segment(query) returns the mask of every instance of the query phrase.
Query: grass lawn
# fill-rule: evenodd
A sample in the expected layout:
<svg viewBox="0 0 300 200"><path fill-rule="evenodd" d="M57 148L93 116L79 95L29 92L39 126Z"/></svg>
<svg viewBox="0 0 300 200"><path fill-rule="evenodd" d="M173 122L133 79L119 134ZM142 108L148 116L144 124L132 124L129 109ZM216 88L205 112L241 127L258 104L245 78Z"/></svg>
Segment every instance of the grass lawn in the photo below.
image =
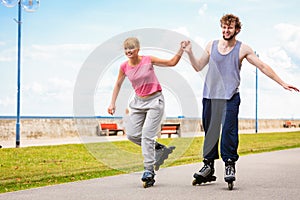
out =
<svg viewBox="0 0 300 200"><path fill-rule="evenodd" d="M120 141L116 142L95 143L87 144L74 144L50 146L15 148L0 149L0 193L8 192L49 185L89 179L115 175L143 170L141 151L140 147L128 141ZM241 134L240 139L239 154L242 155L300 147L300 132L285 132L282 133ZM167 145L175 145L176 149L162 167L172 166L193 163L202 161L201 157L202 153L203 137L197 137L193 138L173 138L159 139L160 142Z"/></svg>

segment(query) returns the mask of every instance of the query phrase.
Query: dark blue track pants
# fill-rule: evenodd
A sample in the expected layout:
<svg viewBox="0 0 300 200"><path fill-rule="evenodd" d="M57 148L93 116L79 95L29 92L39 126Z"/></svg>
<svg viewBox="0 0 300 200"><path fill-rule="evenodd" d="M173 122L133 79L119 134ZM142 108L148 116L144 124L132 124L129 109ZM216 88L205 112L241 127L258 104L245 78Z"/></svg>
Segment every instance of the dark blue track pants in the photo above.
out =
<svg viewBox="0 0 300 200"><path fill-rule="evenodd" d="M209 99L203 98L203 107L202 120L203 126L205 133L205 137L203 149L203 158L211 160L218 159L219 157L218 147L219 143L220 132L222 132L221 137L221 157L224 162L230 159L234 161L237 161L239 157L237 152L239 140L238 135L238 117L240 101L240 97L239 93L235 93L232 98L228 100L218 99Z"/></svg>

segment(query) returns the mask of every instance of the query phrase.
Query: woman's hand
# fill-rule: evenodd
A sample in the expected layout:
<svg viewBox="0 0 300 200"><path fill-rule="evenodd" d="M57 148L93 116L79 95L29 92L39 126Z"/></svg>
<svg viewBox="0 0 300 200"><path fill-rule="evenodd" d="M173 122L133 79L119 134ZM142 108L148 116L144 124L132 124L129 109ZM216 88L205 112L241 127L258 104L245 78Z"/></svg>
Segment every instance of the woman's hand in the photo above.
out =
<svg viewBox="0 0 300 200"><path fill-rule="evenodd" d="M112 115L115 113L115 106L114 105L110 105L108 109L108 113Z"/></svg>

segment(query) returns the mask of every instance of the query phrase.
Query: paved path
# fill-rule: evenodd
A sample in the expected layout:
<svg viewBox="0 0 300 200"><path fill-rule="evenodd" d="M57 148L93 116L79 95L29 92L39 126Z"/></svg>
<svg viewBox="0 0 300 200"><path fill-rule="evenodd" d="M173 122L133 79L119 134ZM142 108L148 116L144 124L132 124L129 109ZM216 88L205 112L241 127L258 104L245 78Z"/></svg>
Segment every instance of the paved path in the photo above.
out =
<svg viewBox="0 0 300 200"><path fill-rule="evenodd" d="M200 164L193 164L174 167L164 168L157 172L155 187L144 189L140 180L142 172L135 173L102 178L57 185L9 193L0 194L0 200L103 200L121 199L124 200L133 200L137 199L142 200L187 200L202 199L206 200L213 199L220 199L225 200L229 199L248 200L256 199L257 200L263 199L280 200L285 199L292 200L300 199L300 148L287 150L242 156L237 164L237 179L233 190L229 191L226 184L223 179L223 164L220 160L216 161L216 176L218 177L216 182L199 186L192 186L192 174L200 168Z"/></svg>

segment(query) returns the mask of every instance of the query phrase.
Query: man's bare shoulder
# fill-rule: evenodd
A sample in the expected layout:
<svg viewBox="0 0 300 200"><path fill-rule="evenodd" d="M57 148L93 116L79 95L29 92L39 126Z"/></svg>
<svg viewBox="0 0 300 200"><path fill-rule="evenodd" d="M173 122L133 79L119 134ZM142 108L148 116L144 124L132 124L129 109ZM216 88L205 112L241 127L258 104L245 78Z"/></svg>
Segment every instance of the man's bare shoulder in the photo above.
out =
<svg viewBox="0 0 300 200"><path fill-rule="evenodd" d="M240 51L240 55L241 57L245 57L250 54L254 52L253 51L252 48L248 45L244 43L241 43Z"/></svg>
<svg viewBox="0 0 300 200"><path fill-rule="evenodd" d="M208 54L210 54L213 42L214 41L209 41L207 44L205 49Z"/></svg>

